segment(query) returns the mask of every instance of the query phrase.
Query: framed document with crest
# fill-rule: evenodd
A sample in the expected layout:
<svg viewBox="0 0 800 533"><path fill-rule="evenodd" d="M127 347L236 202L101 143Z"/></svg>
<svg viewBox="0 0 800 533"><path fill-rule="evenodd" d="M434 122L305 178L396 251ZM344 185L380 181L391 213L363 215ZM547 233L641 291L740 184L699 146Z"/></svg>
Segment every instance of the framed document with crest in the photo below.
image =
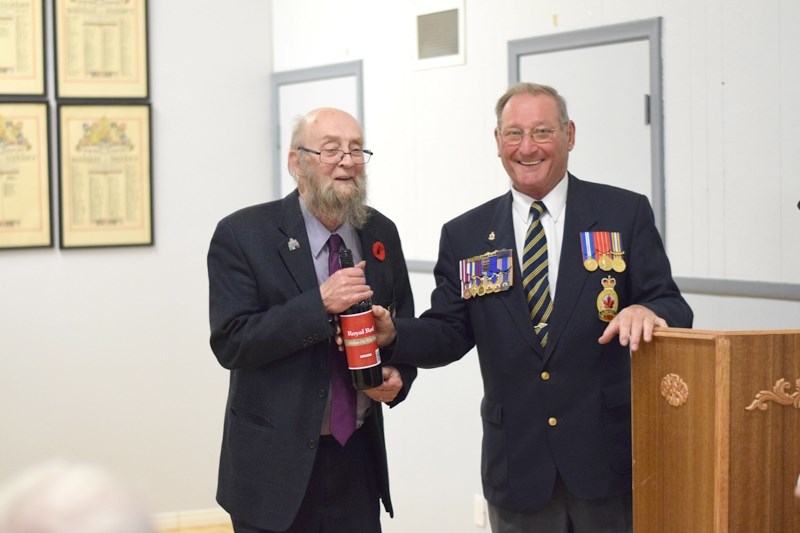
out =
<svg viewBox="0 0 800 533"><path fill-rule="evenodd" d="M147 0L54 0L56 76L56 95L58 99L81 98L114 98L147 99L149 91L148 71L147 14Z"/></svg>
<svg viewBox="0 0 800 533"><path fill-rule="evenodd" d="M52 246L51 202L48 105L43 102L1 102L0 107L0 249L46 247Z"/></svg>
<svg viewBox="0 0 800 533"><path fill-rule="evenodd" d="M151 110L149 104L59 104L58 109L60 228L60 248L153 245L151 136Z"/></svg>
<svg viewBox="0 0 800 533"><path fill-rule="evenodd" d="M43 0L0 0L0 95L21 96L45 96L44 28Z"/></svg>

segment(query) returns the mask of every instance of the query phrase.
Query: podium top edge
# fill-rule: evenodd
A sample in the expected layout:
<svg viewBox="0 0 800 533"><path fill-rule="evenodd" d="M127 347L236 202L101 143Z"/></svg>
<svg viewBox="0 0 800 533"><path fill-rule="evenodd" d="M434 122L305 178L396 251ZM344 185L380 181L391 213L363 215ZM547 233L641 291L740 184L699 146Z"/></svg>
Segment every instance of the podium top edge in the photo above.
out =
<svg viewBox="0 0 800 533"><path fill-rule="evenodd" d="M682 328L656 328L654 331L654 337L686 337L707 339L711 339L719 337L742 336L766 336L779 335L800 336L800 329L756 330L709 330Z"/></svg>

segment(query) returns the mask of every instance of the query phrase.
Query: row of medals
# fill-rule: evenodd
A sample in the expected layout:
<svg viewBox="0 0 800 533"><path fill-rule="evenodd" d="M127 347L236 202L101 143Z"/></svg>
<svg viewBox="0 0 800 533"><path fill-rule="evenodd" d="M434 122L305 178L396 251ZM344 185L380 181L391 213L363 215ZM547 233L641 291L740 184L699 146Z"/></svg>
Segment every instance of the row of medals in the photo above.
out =
<svg viewBox="0 0 800 533"><path fill-rule="evenodd" d="M500 292L507 289L510 285L507 279L503 276L496 273L492 276L496 278L494 279L500 278L500 280L493 282L489 280L489 276L485 275L479 278L474 275L469 286L464 288L463 295L465 299L476 296L482 296L496 292Z"/></svg>
<svg viewBox="0 0 800 533"><path fill-rule="evenodd" d="M583 263L586 270L591 272L595 271L599 268L604 271L614 271L620 273L626 269L626 264L622 256L622 252L610 252L613 254L613 258L607 254L601 254L597 260L595 258L591 257L586 258Z"/></svg>

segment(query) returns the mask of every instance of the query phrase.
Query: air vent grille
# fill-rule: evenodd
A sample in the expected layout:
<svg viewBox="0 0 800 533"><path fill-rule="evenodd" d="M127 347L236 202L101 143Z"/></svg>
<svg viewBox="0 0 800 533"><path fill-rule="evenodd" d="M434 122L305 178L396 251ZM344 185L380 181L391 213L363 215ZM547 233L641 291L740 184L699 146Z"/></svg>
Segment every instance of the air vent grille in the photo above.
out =
<svg viewBox="0 0 800 533"><path fill-rule="evenodd" d="M418 44L418 56L419 60L455 55L459 54L459 32L458 9L449 10L421 15L417 16Z"/></svg>

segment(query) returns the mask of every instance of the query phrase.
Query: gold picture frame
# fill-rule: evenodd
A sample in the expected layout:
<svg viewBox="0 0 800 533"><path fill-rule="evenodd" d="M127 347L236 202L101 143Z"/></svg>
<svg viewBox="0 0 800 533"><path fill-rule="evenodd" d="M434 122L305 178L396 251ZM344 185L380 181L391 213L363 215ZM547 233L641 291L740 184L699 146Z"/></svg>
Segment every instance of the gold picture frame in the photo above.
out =
<svg viewBox="0 0 800 533"><path fill-rule="evenodd" d="M51 189L48 105L44 102L0 102L0 249L48 247L52 246Z"/></svg>
<svg viewBox="0 0 800 533"><path fill-rule="evenodd" d="M149 95L147 8L147 0L106 0L99 2L80 0L54 0L56 76L56 95L57 99L110 98L147 99Z"/></svg>
<svg viewBox="0 0 800 533"><path fill-rule="evenodd" d="M43 5L45 0L0 0L0 96L45 96L44 14Z"/></svg>
<svg viewBox="0 0 800 533"><path fill-rule="evenodd" d="M60 248L153 245L151 136L151 109L149 103L129 103L99 104L82 103L58 105L60 226Z"/></svg>

